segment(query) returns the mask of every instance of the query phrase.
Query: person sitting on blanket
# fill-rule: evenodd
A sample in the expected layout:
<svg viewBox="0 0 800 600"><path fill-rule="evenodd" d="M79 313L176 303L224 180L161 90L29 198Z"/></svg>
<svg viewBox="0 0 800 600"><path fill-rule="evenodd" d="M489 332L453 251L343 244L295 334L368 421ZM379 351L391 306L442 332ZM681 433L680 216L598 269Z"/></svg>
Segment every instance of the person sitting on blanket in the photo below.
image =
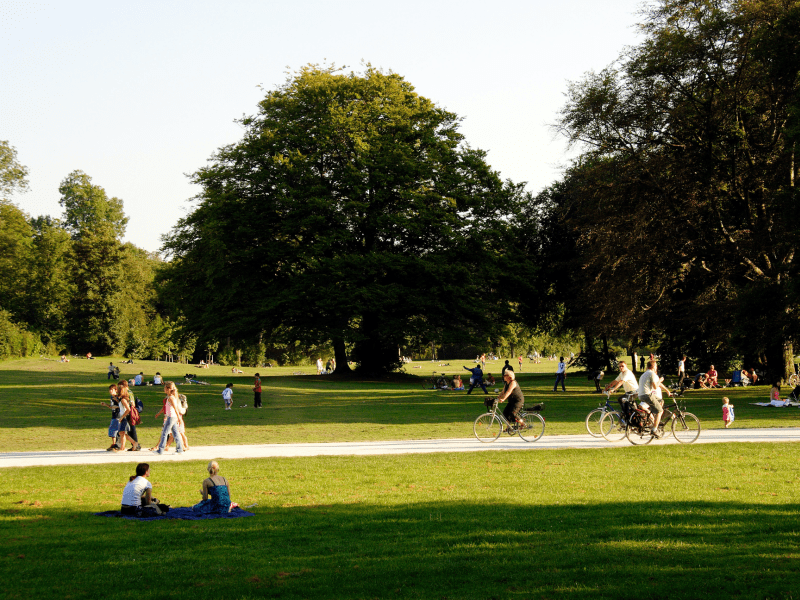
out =
<svg viewBox="0 0 800 600"><path fill-rule="evenodd" d="M123 493L120 512L124 515L130 515L138 517L149 517L161 515L165 511L158 504L156 499L152 497L152 485L148 478L150 474L149 464L145 463L139 463L136 468L136 475L130 477L130 481L126 485Z"/></svg>
<svg viewBox="0 0 800 600"><path fill-rule="evenodd" d="M202 501L192 507L192 511L204 514L217 514L228 513L233 508L238 506L230 501L229 485L225 477L219 475L219 466L217 461L212 461L206 466L210 476L202 482L202 488L200 491L203 497Z"/></svg>

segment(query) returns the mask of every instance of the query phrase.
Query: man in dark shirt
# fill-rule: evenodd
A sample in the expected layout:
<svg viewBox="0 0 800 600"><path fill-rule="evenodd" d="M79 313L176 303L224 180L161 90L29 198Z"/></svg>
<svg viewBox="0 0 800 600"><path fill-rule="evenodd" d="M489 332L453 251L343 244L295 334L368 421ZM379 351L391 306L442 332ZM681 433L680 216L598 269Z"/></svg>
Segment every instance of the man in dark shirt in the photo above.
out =
<svg viewBox="0 0 800 600"><path fill-rule="evenodd" d="M470 380L470 386L467 392L468 396L475 386L480 386L486 395L488 392L483 381L483 373L479 365L472 369L465 366L464 365L464 369L470 371L472 374Z"/></svg>

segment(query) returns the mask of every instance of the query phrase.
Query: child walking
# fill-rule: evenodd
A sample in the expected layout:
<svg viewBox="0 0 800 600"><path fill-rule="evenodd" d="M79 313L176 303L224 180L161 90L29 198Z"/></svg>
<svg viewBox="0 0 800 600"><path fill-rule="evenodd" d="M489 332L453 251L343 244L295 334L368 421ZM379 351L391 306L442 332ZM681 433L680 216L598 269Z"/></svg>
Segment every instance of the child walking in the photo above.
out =
<svg viewBox="0 0 800 600"><path fill-rule="evenodd" d="M228 383L222 393L223 398L225 402L225 410L231 410L233 390L233 383Z"/></svg>
<svg viewBox="0 0 800 600"><path fill-rule="evenodd" d="M734 421L734 405L729 403L729 398L723 396L722 403L723 401L722 408L723 420L725 424L725 428L729 428L730 424Z"/></svg>

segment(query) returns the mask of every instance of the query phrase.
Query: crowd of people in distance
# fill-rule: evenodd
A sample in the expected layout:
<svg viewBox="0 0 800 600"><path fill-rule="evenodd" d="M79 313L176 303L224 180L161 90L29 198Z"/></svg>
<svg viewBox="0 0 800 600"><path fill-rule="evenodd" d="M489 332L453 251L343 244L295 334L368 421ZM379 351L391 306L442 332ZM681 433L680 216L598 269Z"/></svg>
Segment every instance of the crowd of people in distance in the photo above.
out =
<svg viewBox="0 0 800 600"><path fill-rule="evenodd" d="M160 502L153 494L153 486L149 479L150 475L150 465L146 463L139 463L136 468L135 475L131 476L124 489L122 495L120 513L127 516L146 517L160 516L168 512L170 508L168 504ZM238 507L237 503L231 502L230 495L230 485L226 478L219 474L219 464L215 461L211 461L207 467L209 476L202 481L200 492L203 499L192 507L192 511L201 514L225 514Z"/></svg>

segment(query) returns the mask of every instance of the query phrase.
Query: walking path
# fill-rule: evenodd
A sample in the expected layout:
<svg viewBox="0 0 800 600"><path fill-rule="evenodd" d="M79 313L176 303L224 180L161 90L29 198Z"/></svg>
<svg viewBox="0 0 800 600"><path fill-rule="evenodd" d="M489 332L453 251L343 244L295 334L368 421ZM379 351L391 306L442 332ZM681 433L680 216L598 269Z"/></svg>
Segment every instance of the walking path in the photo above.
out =
<svg viewBox="0 0 800 600"><path fill-rule="evenodd" d="M627 440L612 444L601 438L594 438L588 435L571 435L549 436L545 434L537 443L526 443L518 437L502 436L494 443L481 443L473 437L456 439L357 442L244 445L208 446L193 446L185 454L177 454L173 451L160 455L148 451L111 453L104 450L50 451L0 453L0 468L29 466L149 462L249 458L354 455L380 455L417 453L470 452L496 450L549 450L569 448L584 449L598 449L632 447ZM800 428L771 428L767 429L721 429L703 430L696 443L751 442L800 442ZM671 435L661 440L653 440L651 446L677 443Z"/></svg>

